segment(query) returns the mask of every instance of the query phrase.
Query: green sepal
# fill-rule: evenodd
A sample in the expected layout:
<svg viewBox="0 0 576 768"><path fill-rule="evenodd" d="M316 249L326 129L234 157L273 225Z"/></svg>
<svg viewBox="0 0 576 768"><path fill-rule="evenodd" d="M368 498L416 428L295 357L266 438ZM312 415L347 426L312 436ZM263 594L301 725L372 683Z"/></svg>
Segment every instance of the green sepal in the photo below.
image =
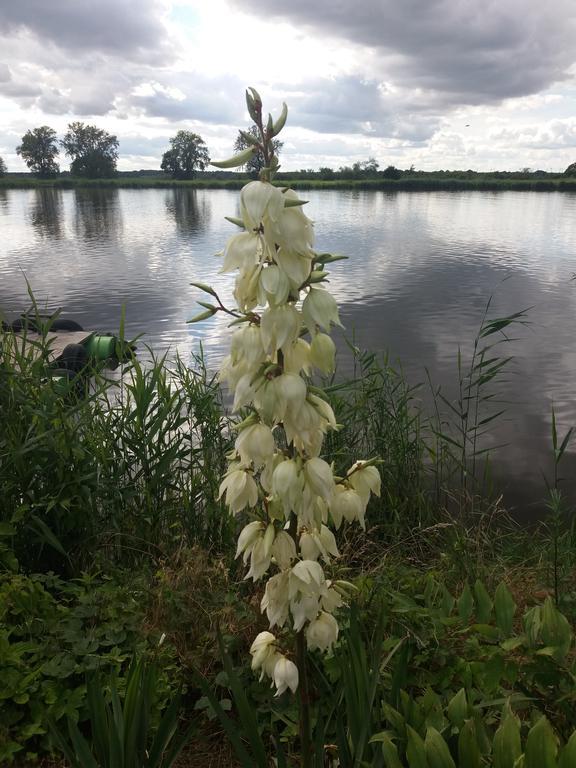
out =
<svg viewBox="0 0 576 768"><path fill-rule="evenodd" d="M207 319L211 317L215 314L215 311L207 310L186 321L188 325L189 324L199 322L203 320Z"/></svg>
<svg viewBox="0 0 576 768"><path fill-rule="evenodd" d="M288 199L290 198L286 199L285 198L284 205L285 208L296 207L302 206L308 203L310 201L304 200L300 200Z"/></svg>
<svg viewBox="0 0 576 768"><path fill-rule="evenodd" d="M286 103L283 103L281 113L277 120L274 122L271 137L276 136L283 128L286 122L287 117L288 113L288 109Z"/></svg>
<svg viewBox="0 0 576 768"><path fill-rule="evenodd" d="M220 168L230 168L239 167L246 164L254 155L257 151L257 147L251 147L223 161L212 161L210 165Z"/></svg>
<svg viewBox="0 0 576 768"><path fill-rule="evenodd" d="M256 147L259 145L259 141L257 137L250 133L246 131L240 130L239 132L242 137L247 143Z"/></svg>
<svg viewBox="0 0 576 768"><path fill-rule="evenodd" d="M196 287L205 292L217 298L217 295L214 289L210 286L204 283L200 282L191 282L190 285Z"/></svg>
<svg viewBox="0 0 576 768"><path fill-rule="evenodd" d="M323 253L318 255L314 257L314 262L325 264L348 259L349 257L344 255L338 254Z"/></svg>
<svg viewBox="0 0 576 768"><path fill-rule="evenodd" d="M231 223L245 230L245 226L243 220L239 218L230 216L225 216L224 218Z"/></svg>

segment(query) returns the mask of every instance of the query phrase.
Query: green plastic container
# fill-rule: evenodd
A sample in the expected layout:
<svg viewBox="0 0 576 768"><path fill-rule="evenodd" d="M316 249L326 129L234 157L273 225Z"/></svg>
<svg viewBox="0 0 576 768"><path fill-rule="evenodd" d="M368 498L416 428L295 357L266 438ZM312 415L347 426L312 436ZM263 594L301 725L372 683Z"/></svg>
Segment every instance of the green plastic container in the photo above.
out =
<svg viewBox="0 0 576 768"><path fill-rule="evenodd" d="M105 361L115 356L116 341L116 337L112 336L96 335L91 336L86 343L86 347L88 354L93 360L100 361Z"/></svg>

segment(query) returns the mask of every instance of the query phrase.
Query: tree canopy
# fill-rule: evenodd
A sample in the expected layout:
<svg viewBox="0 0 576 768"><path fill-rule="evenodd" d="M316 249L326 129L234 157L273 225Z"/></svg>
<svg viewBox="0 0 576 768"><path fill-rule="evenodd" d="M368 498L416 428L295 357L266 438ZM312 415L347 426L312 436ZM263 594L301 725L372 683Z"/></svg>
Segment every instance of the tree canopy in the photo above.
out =
<svg viewBox="0 0 576 768"><path fill-rule="evenodd" d="M197 134L181 129L170 141L170 148L163 155L160 168L165 172L171 174L173 178L190 179L194 177L197 169L203 171L210 161L208 150L203 139Z"/></svg>
<svg viewBox="0 0 576 768"><path fill-rule="evenodd" d="M48 179L61 173L56 160L59 154L58 143L55 130L44 125L26 132L22 138L22 143L16 149L16 153L20 155L30 170L42 179Z"/></svg>
<svg viewBox="0 0 576 768"><path fill-rule="evenodd" d="M119 143L117 137L108 133L102 129L79 122L74 122L68 125L68 130L61 143L67 155L72 158L70 169L72 175L90 178L104 178L112 176L116 173L116 163L118 156L118 149Z"/></svg>
<svg viewBox="0 0 576 768"><path fill-rule="evenodd" d="M0 178L4 176L7 172L7 168L5 162L1 156L0 159Z"/></svg>
<svg viewBox="0 0 576 768"><path fill-rule="evenodd" d="M571 164L566 168L566 169L564 173L565 175L570 176L576 176L576 162Z"/></svg>
<svg viewBox="0 0 576 768"><path fill-rule="evenodd" d="M260 140L260 135L257 127L254 123L248 130L244 132L240 131L234 145L234 152L239 153L254 145L254 142L249 141L242 133L248 133L257 140ZM245 164L246 171L252 176L257 177L265 164L264 155L261 149ZM278 157L283 146L283 142L277 139L273 139L271 143L275 156Z"/></svg>

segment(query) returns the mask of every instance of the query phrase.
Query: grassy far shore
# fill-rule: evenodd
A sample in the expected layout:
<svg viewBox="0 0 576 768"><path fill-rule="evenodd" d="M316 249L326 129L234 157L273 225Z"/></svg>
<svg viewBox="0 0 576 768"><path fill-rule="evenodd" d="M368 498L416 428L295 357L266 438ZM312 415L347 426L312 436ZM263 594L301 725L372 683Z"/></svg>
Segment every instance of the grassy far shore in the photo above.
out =
<svg viewBox="0 0 576 768"><path fill-rule="evenodd" d="M354 178L322 178L319 173L297 172L278 174L276 183L281 186L285 184L297 189L320 189L406 191L553 191L576 192L576 177L542 172L526 173L507 173L443 172L406 172L398 179L378 177ZM173 179L159 172L120 172L114 178L102 179L76 178L63 174L53 179L39 179L30 174L8 174L0 180L0 189L20 189L50 187L65 189L81 187L140 188L165 188L178 187L226 189L239 189L250 180L246 175L234 173L208 172L198 174L196 178L184 180Z"/></svg>

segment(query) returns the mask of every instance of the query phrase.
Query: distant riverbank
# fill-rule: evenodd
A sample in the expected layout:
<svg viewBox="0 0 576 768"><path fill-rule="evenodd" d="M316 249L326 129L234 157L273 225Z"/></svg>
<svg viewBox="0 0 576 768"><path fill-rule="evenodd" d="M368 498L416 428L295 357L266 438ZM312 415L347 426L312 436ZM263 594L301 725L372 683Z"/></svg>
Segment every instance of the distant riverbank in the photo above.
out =
<svg viewBox="0 0 576 768"><path fill-rule="evenodd" d="M447 176L438 177L433 175L413 176L397 179L374 178L362 179L340 179L294 178L293 174L278 177L277 185L288 185L296 189L380 190L387 191L554 191L576 192L576 178L558 175L545 178L504 178L486 175L471 179ZM0 189L18 189L47 187L65 189L84 187L125 188L161 188L184 187L203 189L239 189L249 181L248 177L223 178L207 174L191 180L177 180L158 175L121 175L107 179L89 179L60 176L54 179L42 180L27 174L18 175L14 174L0 179Z"/></svg>

